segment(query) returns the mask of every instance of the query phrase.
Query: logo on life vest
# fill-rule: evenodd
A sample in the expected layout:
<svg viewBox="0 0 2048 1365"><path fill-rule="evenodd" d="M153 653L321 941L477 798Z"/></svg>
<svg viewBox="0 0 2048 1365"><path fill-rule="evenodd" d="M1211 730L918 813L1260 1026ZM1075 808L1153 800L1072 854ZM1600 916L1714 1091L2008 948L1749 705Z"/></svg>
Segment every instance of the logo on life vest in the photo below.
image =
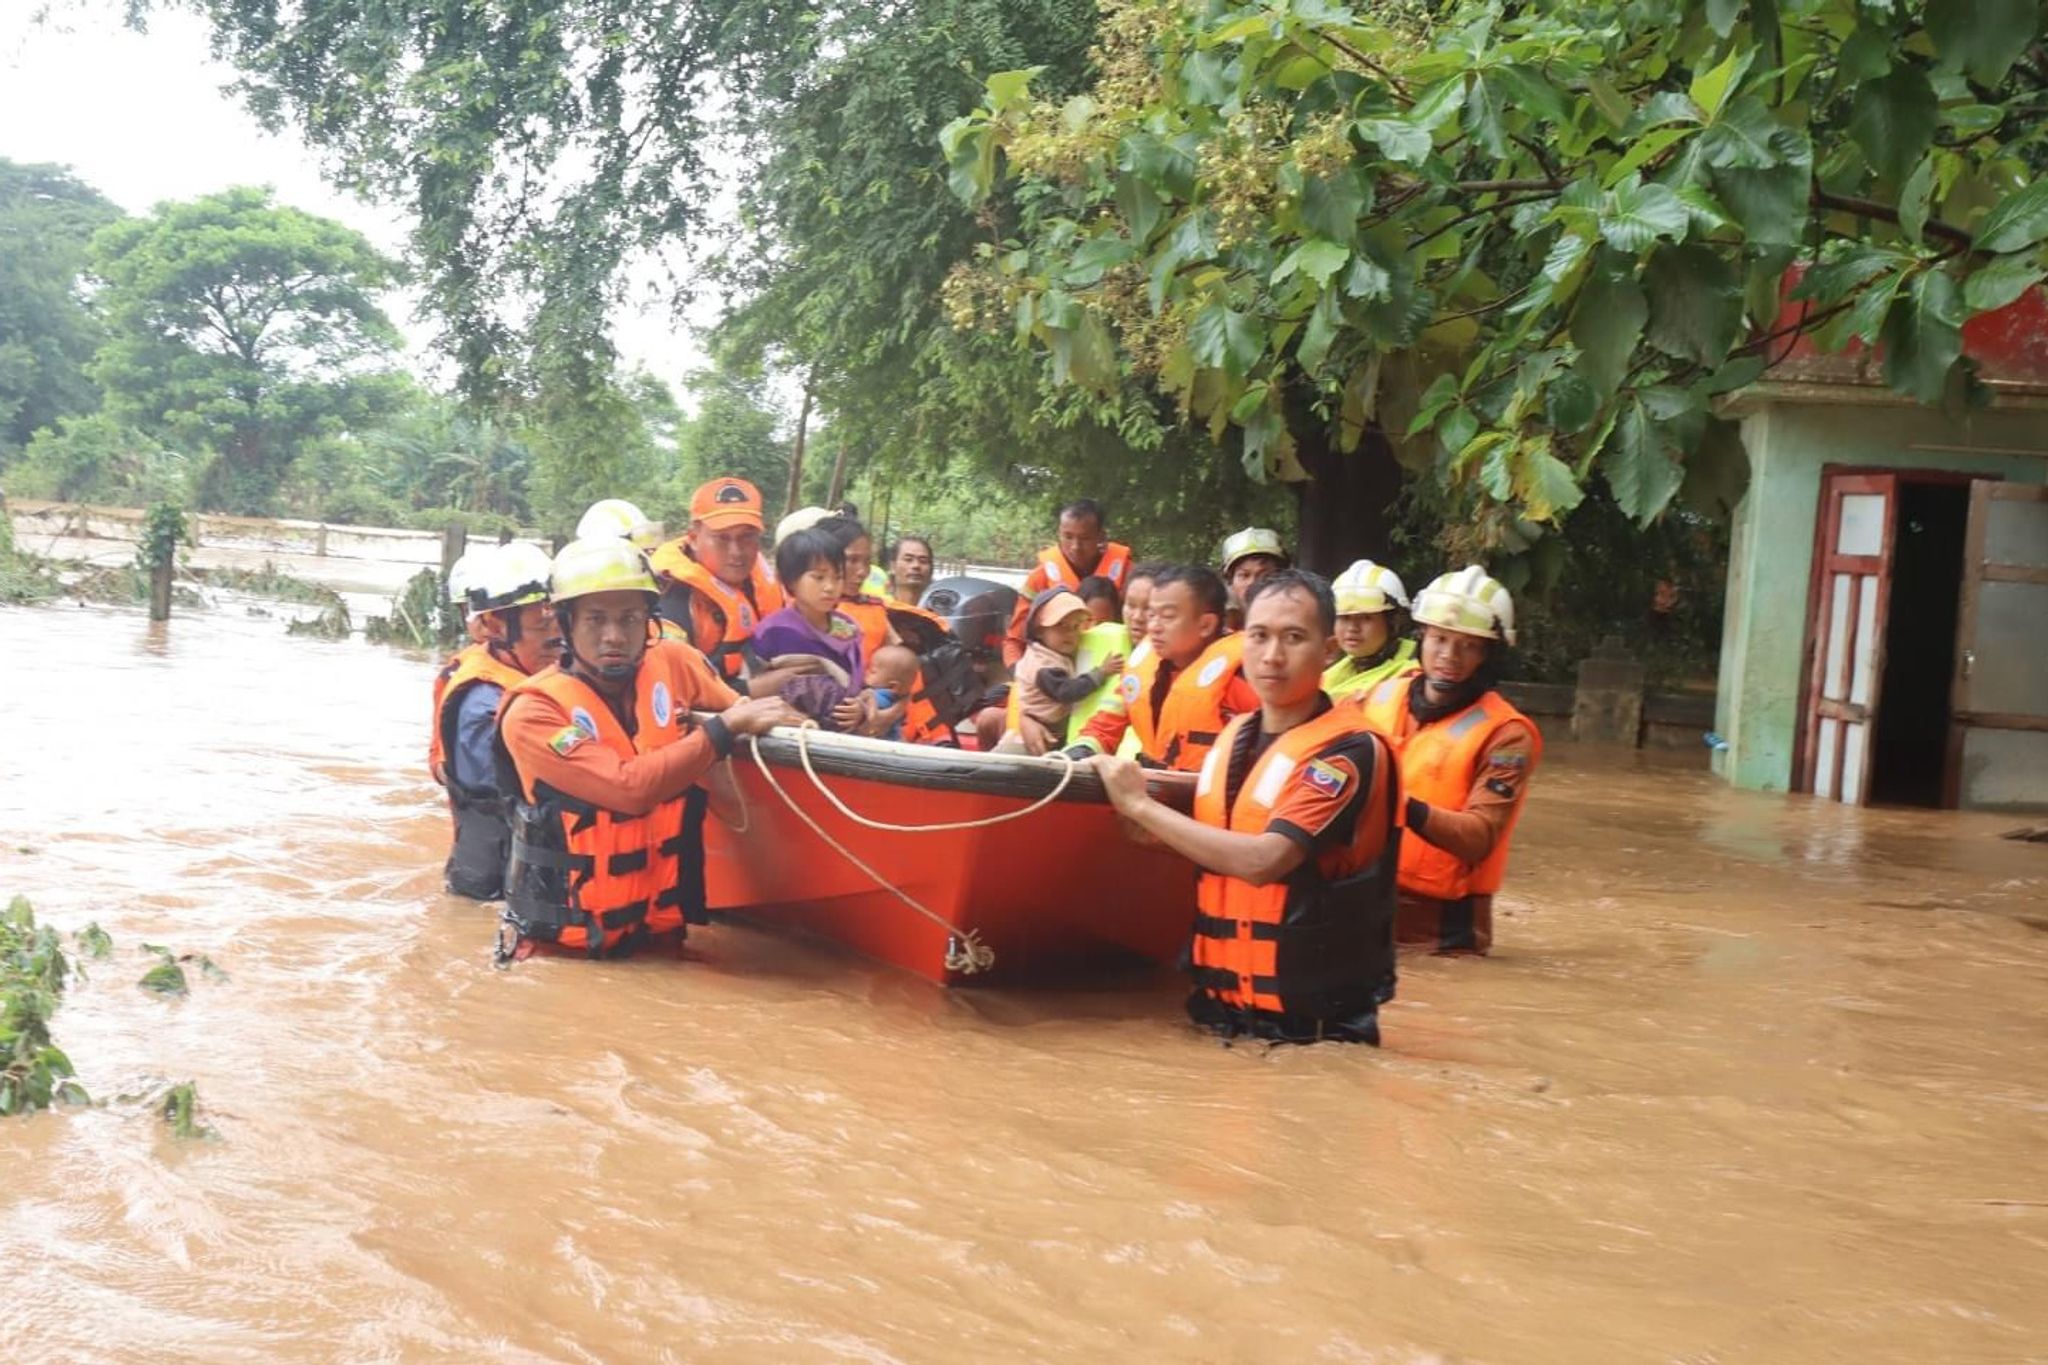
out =
<svg viewBox="0 0 2048 1365"><path fill-rule="evenodd" d="M1208 687L1215 683L1229 665L1229 660L1225 657L1216 657L1206 666L1197 677L1197 686Z"/></svg>
<svg viewBox="0 0 2048 1365"><path fill-rule="evenodd" d="M665 681L657 680L654 685L651 695L651 710L657 726L665 727L669 725L674 709L671 696Z"/></svg>
<svg viewBox="0 0 2048 1365"><path fill-rule="evenodd" d="M1342 796L1350 783L1351 775L1344 767L1324 760L1312 760L1302 770L1303 780L1313 789L1322 795L1333 799Z"/></svg>
<svg viewBox="0 0 2048 1365"><path fill-rule="evenodd" d="M572 708L571 719L577 729L581 730L586 737L593 739L598 738L598 729L594 719L588 711L581 707Z"/></svg>
<svg viewBox="0 0 2048 1365"><path fill-rule="evenodd" d="M1120 691L1126 706L1135 704L1138 699L1141 685L1138 676L1134 673L1127 673L1122 676Z"/></svg>

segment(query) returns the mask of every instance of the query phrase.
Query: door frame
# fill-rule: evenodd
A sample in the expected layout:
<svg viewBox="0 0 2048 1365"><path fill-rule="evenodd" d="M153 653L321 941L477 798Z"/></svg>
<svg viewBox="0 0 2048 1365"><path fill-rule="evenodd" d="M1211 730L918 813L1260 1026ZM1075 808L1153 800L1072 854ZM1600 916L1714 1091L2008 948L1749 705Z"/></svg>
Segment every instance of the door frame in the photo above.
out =
<svg viewBox="0 0 2048 1365"><path fill-rule="evenodd" d="M1943 808L1960 808L1963 747L1970 724L1961 717L1976 716L1980 728L1999 729L2048 730L2048 722L2038 717L1967 711L1956 705L1963 693L1976 632L1980 584L1987 582L2048 583L2048 567L1986 565L1986 540L1989 503L2002 500L2048 501L2048 486L2004 481L1995 475L1973 478L1961 575L1956 648L1949 696L1948 729L1942 789Z"/></svg>
<svg viewBox="0 0 2048 1365"><path fill-rule="evenodd" d="M1791 758L1791 792L1812 794L1815 788L1809 753L1809 720L1818 702L1820 683L1817 654L1819 614L1828 577L1824 565L1838 529L1836 508L1828 499L1829 481L1836 476L1891 476L1895 481L1894 498L1888 518L1882 552L1885 589L1877 619L1880 641L1889 628L1889 572L1895 540L1898 488L1908 484L1969 484L1978 480L2000 481L2002 475L1946 468L1835 463L1822 464L1817 477L1816 517L1813 529L1797 698L1797 708ZM1884 655L1881 642L1873 680L1875 692L1865 757L1866 775L1875 761L1875 729L1881 692ZM1952 729L1951 743L1960 744Z"/></svg>

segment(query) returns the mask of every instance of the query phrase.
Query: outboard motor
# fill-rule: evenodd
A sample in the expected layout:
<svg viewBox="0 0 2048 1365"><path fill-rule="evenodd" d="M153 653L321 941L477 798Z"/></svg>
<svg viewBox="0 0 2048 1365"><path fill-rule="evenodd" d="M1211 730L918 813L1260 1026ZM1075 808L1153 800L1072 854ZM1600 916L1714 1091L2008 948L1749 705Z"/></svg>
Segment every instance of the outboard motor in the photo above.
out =
<svg viewBox="0 0 2048 1365"><path fill-rule="evenodd" d="M923 608L945 619L955 638L969 650L977 653L999 650L1019 597L1017 590L991 580L969 576L955 576L940 579L929 585L920 603Z"/></svg>

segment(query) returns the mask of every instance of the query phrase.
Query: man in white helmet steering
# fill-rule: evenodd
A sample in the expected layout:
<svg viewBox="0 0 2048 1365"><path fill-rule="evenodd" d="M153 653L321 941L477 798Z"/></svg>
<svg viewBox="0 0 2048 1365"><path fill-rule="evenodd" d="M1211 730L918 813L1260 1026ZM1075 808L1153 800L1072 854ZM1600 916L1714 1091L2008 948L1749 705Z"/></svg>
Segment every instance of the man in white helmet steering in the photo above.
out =
<svg viewBox="0 0 2048 1365"><path fill-rule="evenodd" d="M1399 755L1406 800L1398 876L1400 904L1396 928L1398 941L1444 953L1487 953L1492 943L1492 902L1503 881L1511 840L1542 745L1538 728L1495 689L1501 653L1514 644L1513 604L1506 588L1476 565L1435 578L1414 600L1412 616L1421 629L1420 673L1385 680L1362 696L1367 722L1389 740Z"/></svg>

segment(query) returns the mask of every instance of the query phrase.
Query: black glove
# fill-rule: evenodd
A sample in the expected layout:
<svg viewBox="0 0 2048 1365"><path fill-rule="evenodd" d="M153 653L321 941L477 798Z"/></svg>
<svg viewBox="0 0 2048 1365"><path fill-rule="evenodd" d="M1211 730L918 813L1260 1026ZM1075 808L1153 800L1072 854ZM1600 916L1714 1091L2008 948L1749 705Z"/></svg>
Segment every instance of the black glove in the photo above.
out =
<svg viewBox="0 0 2048 1365"><path fill-rule="evenodd" d="M1096 756L1099 752L1093 745L1082 743L1076 743L1065 748L1062 752L1064 757L1076 762L1085 761Z"/></svg>
<svg viewBox="0 0 2048 1365"><path fill-rule="evenodd" d="M1424 829L1431 808L1418 798L1409 797L1406 802L1405 824L1407 828L1420 832Z"/></svg>

